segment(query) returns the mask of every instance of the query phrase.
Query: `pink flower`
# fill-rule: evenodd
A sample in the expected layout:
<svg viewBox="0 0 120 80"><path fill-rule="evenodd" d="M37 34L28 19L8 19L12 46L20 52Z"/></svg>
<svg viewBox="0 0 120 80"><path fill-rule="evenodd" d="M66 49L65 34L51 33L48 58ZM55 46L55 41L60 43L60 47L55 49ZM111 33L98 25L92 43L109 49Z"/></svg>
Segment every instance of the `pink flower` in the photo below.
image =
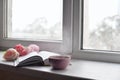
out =
<svg viewBox="0 0 120 80"><path fill-rule="evenodd" d="M39 52L40 50L39 46L38 46L35 44L31 44L27 47L28 49L28 53L33 52L34 51Z"/></svg>
<svg viewBox="0 0 120 80"><path fill-rule="evenodd" d="M27 54L28 53L28 49L23 46L24 45L18 44L15 46L15 49L19 52L20 56L23 56Z"/></svg>
<svg viewBox="0 0 120 80"><path fill-rule="evenodd" d="M17 59L19 56L19 54L15 49L11 48L9 49L5 52L5 53L3 57L5 60L10 61Z"/></svg>

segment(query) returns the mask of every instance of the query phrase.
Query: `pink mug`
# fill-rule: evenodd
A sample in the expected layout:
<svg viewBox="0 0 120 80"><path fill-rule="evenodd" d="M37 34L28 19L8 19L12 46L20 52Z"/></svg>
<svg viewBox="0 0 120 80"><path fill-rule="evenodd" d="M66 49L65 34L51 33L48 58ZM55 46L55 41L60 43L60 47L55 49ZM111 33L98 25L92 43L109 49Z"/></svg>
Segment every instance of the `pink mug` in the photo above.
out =
<svg viewBox="0 0 120 80"><path fill-rule="evenodd" d="M49 61L51 65L53 68L54 69L60 70L64 69L68 66L70 62L71 56L65 55L61 56L51 56L49 57Z"/></svg>

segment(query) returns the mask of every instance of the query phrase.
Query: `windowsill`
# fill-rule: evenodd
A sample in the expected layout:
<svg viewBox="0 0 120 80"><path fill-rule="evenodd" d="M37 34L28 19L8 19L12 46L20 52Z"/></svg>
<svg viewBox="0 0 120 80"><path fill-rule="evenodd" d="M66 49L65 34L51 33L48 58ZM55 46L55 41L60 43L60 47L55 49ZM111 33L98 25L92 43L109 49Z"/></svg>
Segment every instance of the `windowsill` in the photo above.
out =
<svg viewBox="0 0 120 80"><path fill-rule="evenodd" d="M68 66L66 70L51 70L53 69L49 66L39 66L29 67L17 68L13 66L15 64L12 62L6 62L2 60L2 52L0 55L0 70L11 71L17 73L23 74L29 76L39 77L47 80L87 80L91 79L100 80L120 80L119 73L120 75L120 64L114 63L99 62L95 61L79 60L71 60L71 65Z"/></svg>

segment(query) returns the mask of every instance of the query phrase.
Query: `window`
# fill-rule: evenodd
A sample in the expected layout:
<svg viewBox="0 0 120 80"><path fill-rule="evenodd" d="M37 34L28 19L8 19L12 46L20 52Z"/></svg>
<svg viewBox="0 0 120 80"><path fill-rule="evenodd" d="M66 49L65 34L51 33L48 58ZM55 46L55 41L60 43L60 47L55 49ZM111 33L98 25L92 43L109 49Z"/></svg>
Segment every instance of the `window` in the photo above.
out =
<svg viewBox="0 0 120 80"><path fill-rule="evenodd" d="M12 47L15 45L20 43L26 46L32 43L32 44L36 44L40 46L41 50L45 50L63 53L68 53L72 51L71 47L72 43L71 37L72 25L72 9L73 5L72 4L72 0L1 0L0 11L0 22L1 20L0 28L1 32L0 37L0 46L3 47Z"/></svg>
<svg viewBox="0 0 120 80"><path fill-rule="evenodd" d="M8 22L7 26L8 28L7 32L8 32L6 37L11 38L20 38L34 39L51 40L62 40L62 22L63 0L8 0L8 14L7 12L8 18Z"/></svg>
<svg viewBox="0 0 120 80"><path fill-rule="evenodd" d="M84 21L83 27L84 25L83 32L83 49L87 49L100 50L119 51L120 51L120 37L119 39L120 35L120 10L119 12L120 3L119 5L120 1L118 0L90 0L91 1L87 0L84 0L84 19L83 23Z"/></svg>
<svg viewBox="0 0 120 80"><path fill-rule="evenodd" d="M44 35L44 30L39 29L38 32L42 34L40 35L36 34L36 32L31 34L29 31L29 28L32 24L31 23L35 21L31 21L27 24L27 18L30 14L26 16L22 8L22 5L20 8L26 18L25 23L21 21L22 23L23 24L20 23L18 17L16 20L14 16L10 14L15 14L18 12L16 8L12 5L16 3L15 2L19 1L23 1L24 2L29 0L0 0L0 46L5 47L12 47L16 44L20 43L26 45L26 46L32 43L34 43L40 46L41 50L46 50L63 53L72 53L72 57L77 58L87 59L94 60L98 60L116 62L120 62L120 56L119 52L120 48L119 43L119 23L120 19L119 14L119 0L92 0L55 0L63 4L62 5L58 7L62 7L57 11L60 11L60 15L58 16L59 18L57 22L60 21L60 24L54 26L62 26L56 29L61 30L59 36L60 37L56 37L57 32L53 32L52 35L50 34L46 36L46 34L50 33L50 30L48 30L48 27L44 27L45 29L45 33ZM16 23L18 23L25 26L26 23L27 27L28 26L25 30L27 30L28 30L28 34L27 31L25 31L25 33L23 29L14 30L15 29L16 29ZM49 19L46 21L43 17L39 16L36 21L38 21L38 25L40 26L38 18L40 17L40 23L45 23L48 21L49 24ZM23 31L24 37L22 36L18 36L14 33L20 34L22 30L23 30ZM27 10L29 7L34 8L38 11L39 7L26 6ZM8 4L13 1L14 3L10 5ZM34 38L33 40L32 34L35 34ZM33 15L37 16L37 12ZM54 0L50 0L53 1L51 4L55 1ZM33 20L36 18L34 17L33 16L34 19L30 18ZM32 1L34 0L30 0L28 1ZM43 0L39 0L37 1L41 1ZM45 10L47 9L43 9L43 11ZM11 11L15 11L15 13L13 12ZM43 31L43 35L41 32ZM40 38L37 36L41 36ZM31 5L30 3L27 4ZM42 3L45 4L46 6L46 3ZM56 24L56 21L52 21L55 22ZM47 25L49 25L48 24L44 24ZM50 8L53 6L49 7ZM54 9L56 8L51 8ZM29 9L28 12L30 11Z"/></svg>
<svg viewBox="0 0 120 80"><path fill-rule="evenodd" d="M120 53L119 55L120 48L119 44L120 38L119 39L120 32L119 34L120 13L119 7L120 5L120 1L118 0L110 0L112 1L106 0L76 0L73 5L74 5L73 11L74 10L73 20L74 32L73 37L74 35L73 44L73 52L74 57L78 58L94 60L108 61L113 62L120 62Z"/></svg>

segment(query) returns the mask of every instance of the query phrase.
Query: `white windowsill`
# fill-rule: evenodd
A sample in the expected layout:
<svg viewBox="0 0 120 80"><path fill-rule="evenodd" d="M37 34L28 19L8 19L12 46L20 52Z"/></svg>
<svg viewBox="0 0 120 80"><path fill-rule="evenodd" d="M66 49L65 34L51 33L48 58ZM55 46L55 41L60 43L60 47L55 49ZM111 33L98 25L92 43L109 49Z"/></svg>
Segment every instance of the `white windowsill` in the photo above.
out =
<svg viewBox="0 0 120 80"><path fill-rule="evenodd" d="M17 73L21 73L27 75L36 77L40 77L44 79L53 80L87 80L91 79L100 80L120 80L119 73L120 75L120 64L114 63L99 62L95 61L79 60L71 60L71 65L68 66L67 69L63 70L52 70L51 66L39 66L29 67L17 68L13 66L15 64L12 62L7 62L3 61L2 56L4 54L0 53L0 70L12 71Z"/></svg>

